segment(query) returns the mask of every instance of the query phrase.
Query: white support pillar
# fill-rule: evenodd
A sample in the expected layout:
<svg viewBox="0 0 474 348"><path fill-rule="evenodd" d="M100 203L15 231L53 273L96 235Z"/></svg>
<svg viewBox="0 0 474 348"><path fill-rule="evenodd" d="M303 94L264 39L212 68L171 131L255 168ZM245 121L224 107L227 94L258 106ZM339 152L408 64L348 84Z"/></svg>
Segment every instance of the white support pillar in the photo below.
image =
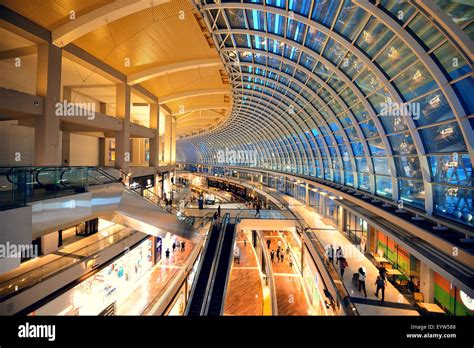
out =
<svg viewBox="0 0 474 348"><path fill-rule="evenodd" d="M126 84L117 84L116 89L116 116L122 119L123 122L121 131L115 132L116 152L115 167L120 169L126 173L129 173L129 163L131 159L130 146L130 114L131 92L130 86Z"/></svg>
<svg viewBox="0 0 474 348"><path fill-rule="evenodd" d="M171 146L172 140L172 117L169 113L164 115L165 119L164 140L164 162L168 164L171 163L172 159L171 153L172 151L172 144Z"/></svg>
<svg viewBox="0 0 474 348"><path fill-rule="evenodd" d="M171 132L170 143L171 141L170 148L171 151L170 156L170 161L171 163L175 163L176 161L176 129L177 123L175 117L171 116L172 121Z"/></svg>
<svg viewBox="0 0 474 348"><path fill-rule="evenodd" d="M157 189L159 185L158 170L159 163L160 157L160 148L159 143L160 139L159 132L159 104L150 104L150 128L154 129L155 137L150 139L149 138L150 144L150 149L149 166L154 167L154 181L155 193L158 193Z"/></svg>
<svg viewBox="0 0 474 348"><path fill-rule="evenodd" d="M45 98L44 103L42 116L35 118L35 156L34 163L37 165L61 165L60 139L60 118L55 114L56 108L55 107L56 103L60 102L61 86L61 71L62 53L61 49L49 43L46 43L38 45L36 94Z"/></svg>
<svg viewBox="0 0 474 348"><path fill-rule="evenodd" d="M309 197L309 185L310 184L306 183L306 190L305 199L306 207L309 207L310 206Z"/></svg>
<svg viewBox="0 0 474 348"><path fill-rule="evenodd" d="M427 265L421 262L420 267L420 292L423 293L424 299L425 302L432 303L434 302L434 271Z"/></svg>

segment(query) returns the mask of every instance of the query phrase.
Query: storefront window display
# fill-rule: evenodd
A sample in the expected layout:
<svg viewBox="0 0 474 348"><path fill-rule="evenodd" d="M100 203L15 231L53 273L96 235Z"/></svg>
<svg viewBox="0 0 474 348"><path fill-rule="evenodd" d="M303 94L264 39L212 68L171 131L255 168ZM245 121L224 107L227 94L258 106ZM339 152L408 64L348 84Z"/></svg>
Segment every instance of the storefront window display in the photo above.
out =
<svg viewBox="0 0 474 348"><path fill-rule="evenodd" d="M361 251L366 252L367 250L368 225L366 221L358 216L346 210L346 222L345 231L348 235L350 240L356 245L359 245Z"/></svg>
<svg viewBox="0 0 474 348"><path fill-rule="evenodd" d="M313 261L309 255L308 251L304 259L303 277L304 279L304 285L306 288L310 303L310 315L330 315L333 313L328 313L324 299L324 297L320 295L323 293L322 281L319 273Z"/></svg>
<svg viewBox="0 0 474 348"><path fill-rule="evenodd" d="M38 315L97 315L111 305L118 306L127 298L134 289L138 279L151 269L154 263L152 254L153 243L151 238L148 238L139 245L125 254L121 257L86 280L37 310L31 314Z"/></svg>

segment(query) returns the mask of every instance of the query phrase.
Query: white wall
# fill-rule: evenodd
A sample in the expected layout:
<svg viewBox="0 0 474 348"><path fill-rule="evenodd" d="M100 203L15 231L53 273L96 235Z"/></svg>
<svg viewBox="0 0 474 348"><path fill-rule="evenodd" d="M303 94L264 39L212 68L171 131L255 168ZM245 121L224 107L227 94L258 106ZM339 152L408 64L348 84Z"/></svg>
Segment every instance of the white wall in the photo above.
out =
<svg viewBox="0 0 474 348"><path fill-rule="evenodd" d="M23 166L33 165L34 155L34 129L31 127L19 126L17 121L0 121L0 165L7 166L14 166L25 165ZM15 161L15 155L18 151L20 155L19 162Z"/></svg>
<svg viewBox="0 0 474 348"><path fill-rule="evenodd" d="M99 166L99 138L77 134L71 134L70 145L70 166Z"/></svg>

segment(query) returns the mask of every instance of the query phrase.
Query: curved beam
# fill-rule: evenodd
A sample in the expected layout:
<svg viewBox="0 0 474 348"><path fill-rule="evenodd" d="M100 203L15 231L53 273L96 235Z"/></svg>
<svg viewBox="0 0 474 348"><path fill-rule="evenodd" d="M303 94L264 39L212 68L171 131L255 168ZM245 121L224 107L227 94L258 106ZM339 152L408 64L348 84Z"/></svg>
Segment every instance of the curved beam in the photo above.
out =
<svg viewBox="0 0 474 348"><path fill-rule="evenodd" d="M170 2L170 0L119 0L121 1L116 1L89 12L71 21L52 31L52 38L53 44L59 47L63 47L90 32L106 24L153 6L159 5Z"/></svg>
<svg viewBox="0 0 474 348"><path fill-rule="evenodd" d="M195 97L207 95L222 94L231 94L230 90L226 88L221 88L219 89L207 89L187 91L186 92L178 93L161 97L159 97L159 104L165 104L174 101L190 97Z"/></svg>
<svg viewBox="0 0 474 348"><path fill-rule="evenodd" d="M186 115L189 113L196 112L194 111L211 110L230 109L232 105L230 103L226 103L224 104L217 104L203 105L192 107L186 108L186 107L181 111L182 110L173 111L173 115L177 116Z"/></svg>
<svg viewBox="0 0 474 348"><path fill-rule="evenodd" d="M220 59L216 58L217 59L207 59L195 60L180 62L163 66L154 67L132 74L127 77L127 82L129 85L133 85L161 76L168 74L190 70L200 68L215 67L222 66L222 63Z"/></svg>

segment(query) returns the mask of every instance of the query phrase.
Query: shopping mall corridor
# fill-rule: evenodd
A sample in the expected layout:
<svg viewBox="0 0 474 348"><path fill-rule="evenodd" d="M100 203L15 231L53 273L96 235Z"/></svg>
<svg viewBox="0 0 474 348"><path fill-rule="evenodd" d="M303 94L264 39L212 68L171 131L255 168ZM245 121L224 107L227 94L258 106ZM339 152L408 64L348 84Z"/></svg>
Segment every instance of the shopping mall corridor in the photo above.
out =
<svg viewBox="0 0 474 348"><path fill-rule="evenodd" d="M262 288L262 282L255 251L251 243L243 231L238 231L235 243L239 251L240 259L234 259L230 273L224 308L224 315L241 315L258 316L269 313L264 313L264 294Z"/></svg>
<svg viewBox="0 0 474 348"><path fill-rule="evenodd" d="M268 259L272 261L271 265L274 279L274 284L276 291L278 315L309 315L309 309L307 301L301 282L301 277L294 263L291 251L287 250L287 246L284 239L279 232L273 231L265 231L263 233L265 244L267 247L265 250L268 255ZM270 251L274 251L274 256L272 260ZM283 258L278 259L277 254L281 256L283 253ZM277 251L280 245L280 252Z"/></svg>
<svg viewBox="0 0 474 348"><path fill-rule="evenodd" d="M355 304L360 315L418 315L418 313L402 294L388 281L385 291L385 303L380 303L381 293L378 298L375 295L376 286L375 285L376 278L379 273L377 268L362 252L331 224L317 213L314 208L306 206L297 200L287 195L280 195L289 205L290 210L301 216L306 223L312 230L307 232L311 238L318 239L324 247L333 245L335 251L339 245L344 251L344 255L347 260L348 264L344 274L343 282L350 295L354 300ZM357 272L361 266L367 271L366 289L367 295L367 302L364 296L352 282L352 275ZM336 267L339 270L338 264Z"/></svg>

